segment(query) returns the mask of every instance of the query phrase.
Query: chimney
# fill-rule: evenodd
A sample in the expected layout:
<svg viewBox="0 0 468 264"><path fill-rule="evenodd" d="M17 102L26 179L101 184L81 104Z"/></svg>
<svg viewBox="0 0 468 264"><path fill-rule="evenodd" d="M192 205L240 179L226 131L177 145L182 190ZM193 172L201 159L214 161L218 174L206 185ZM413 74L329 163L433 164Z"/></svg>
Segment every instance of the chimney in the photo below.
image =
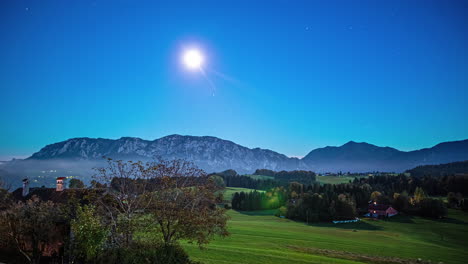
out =
<svg viewBox="0 0 468 264"><path fill-rule="evenodd" d="M65 187L64 183L65 177L57 177L56 182L56 191L59 192L63 191Z"/></svg>
<svg viewBox="0 0 468 264"><path fill-rule="evenodd" d="M28 195L29 193L29 181L26 177L25 179L23 179L22 195L24 197Z"/></svg>

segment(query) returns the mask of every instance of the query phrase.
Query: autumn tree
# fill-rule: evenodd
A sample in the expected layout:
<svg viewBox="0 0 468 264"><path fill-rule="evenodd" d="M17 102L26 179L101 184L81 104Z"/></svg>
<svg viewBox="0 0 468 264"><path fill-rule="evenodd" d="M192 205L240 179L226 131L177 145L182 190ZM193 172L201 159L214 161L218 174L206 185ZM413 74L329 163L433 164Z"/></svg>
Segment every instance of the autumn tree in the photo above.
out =
<svg viewBox="0 0 468 264"><path fill-rule="evenodd" d="M102 198L102 205L106 209L111 227L111 236L118 247L128 248L135 240L134 236L137 231L147 234L151 233L156 237L155 242L159 244L169 245L176 244L178 240L183 239L195 242L201 245L208 243L214 235L227 236L225 210L216 206L216 194L220 189L216 182L193 164L193 163L181 160L174 160L168 161L160 159L153 162L130 162L108 160L108 167L99 169L95 179L110 186L108 194Z"/></svg>
<svg viewBox="0 0 468 264"><path fill-rule="evenodd" d="M383 195L381 194L383 193L377 192L379 191L375 191L373 192L372 192L370 197L371 201L377 202L378 198Z"/></svg>
<svg viewBox="0 0 468 264"><path fill-rule="evenodd" d="M419 187L416 187L414 194L414 203L418 204L419 203L425 198L427 198L427 196L423 189Z"/></svg>
<svg viewBox="0 0 468 264"><path fill-rule="evenodd" d="M111 230L111 237L115 247L119 247L128 248L133 241L133 235L138 228L140 224L139 218L144 215L145 211L152 201L149 186L149 181L152 177L149 169L149 165L141 162L126 161L107 159L108 164L107 167L97 168L97 174L94 176L96 184L98 182L110 187L108 193L100 199L100 204L105 210Z"/></svg>
<svg viewBox="0 0 468 264"><path fill-rule="evenodd" d="M5 233L1 235L7 238L14 247L31 263L39 263L42 256L47 249L47 245L55 243L61 243L61 236L57 224L63 218L62 213L59 207L50 201L45 202L36 197L32 197L31 199L25 202L19 202L13 205L7 210L1 212L0 217L0 225L4 226Z"/></svg>
<svg viewBox="0 0 468 264"><path fill-rule="evenodd" d="M161 242L166 246L171 245L182 239L192 242L196 242L199 246L206 244L216 235L226 236L228 233L226 227L227 216L225 214L225 210L216 206L216 194L222 187L211 177L207 176L203 170L197 168L193 163L182 160L159 160L150 165L149 169L155 182L154 190L151 194L152 198L152 202L148 210L151 216L149 220L157 229L160 234Z"/></svg>

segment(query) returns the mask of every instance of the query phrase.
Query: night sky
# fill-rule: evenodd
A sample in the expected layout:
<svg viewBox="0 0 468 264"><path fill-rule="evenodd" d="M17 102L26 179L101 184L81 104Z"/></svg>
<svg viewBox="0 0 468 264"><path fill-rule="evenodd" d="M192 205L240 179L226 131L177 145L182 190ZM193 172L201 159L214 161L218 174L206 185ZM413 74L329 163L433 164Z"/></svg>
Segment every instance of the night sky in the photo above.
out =
<svg viewBox="0 0 468 264"><path fill-rule="evenodd" d="M374 1L227 1L64 1L37 1L3 0L0 6L0 160L28 156L45 145L75 137L119 138L125 136L154 139L171 134L216 136L249 147L267 148L292 156L304 156L312 149L329 145L341 145L351 140L407 150L429 147L441 141L468 139L468 1ZM190 71L181 64L181 53L188 47L196 47L205 55L204 72Z"/></svg>

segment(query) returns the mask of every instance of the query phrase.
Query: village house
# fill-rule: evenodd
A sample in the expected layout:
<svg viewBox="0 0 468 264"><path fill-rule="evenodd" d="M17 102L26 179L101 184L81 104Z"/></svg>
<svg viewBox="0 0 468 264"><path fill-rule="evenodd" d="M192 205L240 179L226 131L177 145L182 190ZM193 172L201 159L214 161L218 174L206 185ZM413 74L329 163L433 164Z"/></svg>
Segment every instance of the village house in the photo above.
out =
<svg viewBox="0 0 468 264"><path fill-rule="evenodd" d="M23 182L22 188L19 188L12 192L12 198L18 202L24 202L34 197L36 197L44 201L50 201L56 204L66 204L72 199L76 199L76 201L82 204L88 203L89 194L102 194L106 189L91 189L81 188L67 189L65 183L66 177L58 177L56 180L56 188L46 188L42 187L30 188L28 179L24 179ZM70 230L69 224L64 220L56 223L57 241L52 242L44 246L43 257L63 256L64 252L64 244L65 238L69 236Z"/></svg>
<svg viewBox="0 0 468 264"><path fill-rule="evenodd" d="M25 201L31 199L31 197L35 196L39 198L43 201L51 201L55 203L65 203L73 196L81 201L83 197L91 193L91 190L99 192L103 192L103 189L93 189L79 188L67 189L65 183L66 177L56 177L56 188L49 188L41 187L29 188L29 179L24 179L22 188L19 188L12 192L12 196L14 200L19 201Z"/></svg>
<svg viewBox="0 0 468 264"><path fill-rule="evenodd" d="M391 217L397 214L399 212L390 205L381 204L377 204L377 202L370 202L368 208L368 214L365 215L369 217L380 218L387 217Z"/></svg>

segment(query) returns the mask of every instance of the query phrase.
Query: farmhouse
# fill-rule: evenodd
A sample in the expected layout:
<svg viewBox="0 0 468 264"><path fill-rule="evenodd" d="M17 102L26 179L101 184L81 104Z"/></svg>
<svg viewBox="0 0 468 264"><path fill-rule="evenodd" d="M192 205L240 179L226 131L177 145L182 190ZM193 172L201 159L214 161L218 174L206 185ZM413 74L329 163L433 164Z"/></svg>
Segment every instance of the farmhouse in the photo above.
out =
<svg viewBox="0 0 468 264"><path fill-rule="evenodd" d="M69 189L65 188L65 177L58 177L56 180L56 188L29 188L29 179L24 179L22 188L19 188L12 192L12 198L17 202L25 202L31 198L36 197L43 201L50 201L57 204L66 204L71 201L74 200L82 204L90 203L93 196L104 193L106 189L84 189L86 188ZM48 258L52 258L55 256L63 256L64 250L65 238L70 236L70 227L66 220L60 220L59 222L55 222L56 232L55 240L42 245L43 249L43 257Z"/></svg>
<svg viewBox="0 0 468 264"><path fill-rule="evenodd" d="M368 214L365 216L375 217L373 218L386 217L391 217L399 213L398 212L398 211L391 206L390 205L380 204L375 203L377 202L373 202L369 204L368 209Z"/></svg>
<svg viewBox="0 0 468 264"><path fill-rule="evenodd" d="M24 179L22 188L19 188L12 192L12 196L14 200L19 201L25 201L30 199L34 196L38 197L43 201L51 201L55 203L67 203L70 198L75 198L81 202L86 202L87 199L83 198L92 194L100 194L106 191L105 189L95 188L91 189L81 188L77 188L69 189L65 188L65 177L58 177L56 180L56 188L46 188L42 187L34 188L29 188L29 179Z"/></svg>

